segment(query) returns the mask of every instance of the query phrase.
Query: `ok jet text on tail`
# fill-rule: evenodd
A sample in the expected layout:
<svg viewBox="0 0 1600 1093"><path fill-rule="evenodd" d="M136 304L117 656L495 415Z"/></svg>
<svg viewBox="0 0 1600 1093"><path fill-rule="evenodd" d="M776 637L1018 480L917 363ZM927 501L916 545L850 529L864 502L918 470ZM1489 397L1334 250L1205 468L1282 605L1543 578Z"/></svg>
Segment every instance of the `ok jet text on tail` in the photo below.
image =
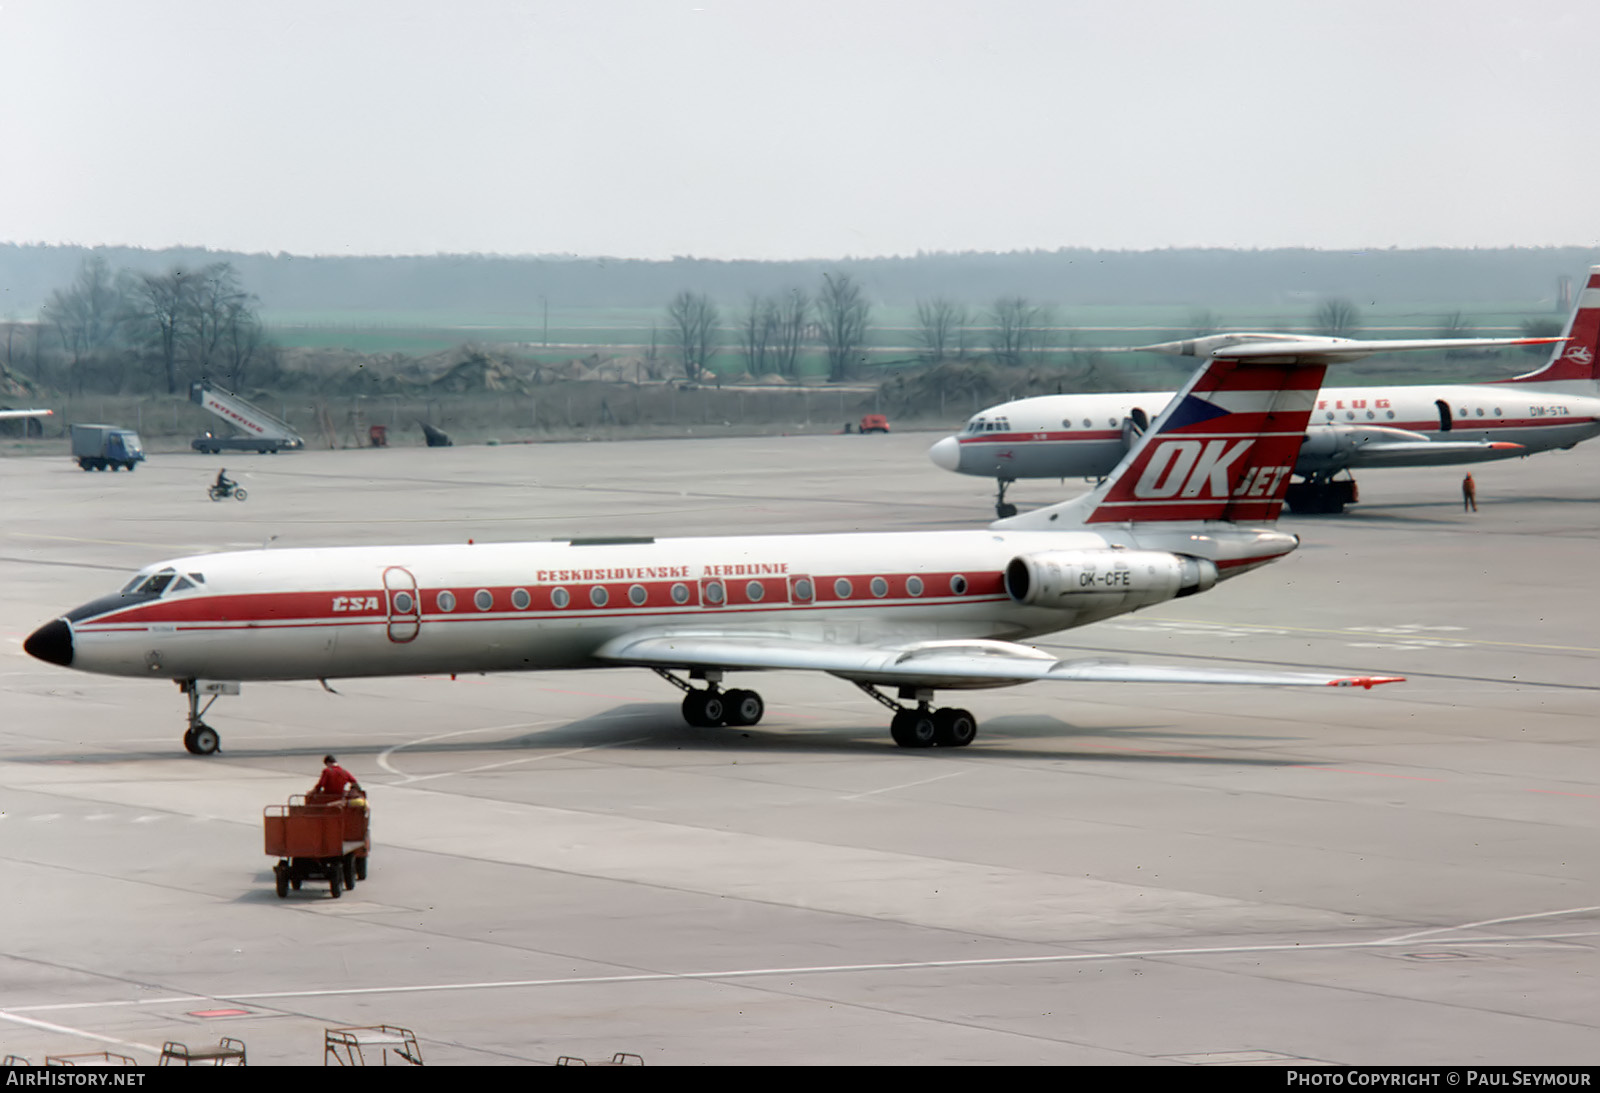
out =
<svg viewBox="0 0 1600 1093"><path fill-rule="evenodd" d="M1245 344L1214 353L1098 489L1080 498L970 531L339 548L232 552L174 559L144 568L121 591L76 608L28 636L25 651L44 661L93 673L173 679L189 697L186 748L202 755L218 749L218 734L202 721L201 696L236 692L239 681L613 667L649 668L685 691L682 714L693 725L755 725L765 705L755 690L721 688L729 672L812 669L849 681L893 712L890 734L900 747L966 746L978 727L967 709L933 706L934 692L1007 686L1036 680L1372 687L1391 678L1133 665L1056 658L1022 642L1209 590L1293 551L1299 539L1273 529L1323 376L1325 361L1276 348L1266 357Z"/></svg>

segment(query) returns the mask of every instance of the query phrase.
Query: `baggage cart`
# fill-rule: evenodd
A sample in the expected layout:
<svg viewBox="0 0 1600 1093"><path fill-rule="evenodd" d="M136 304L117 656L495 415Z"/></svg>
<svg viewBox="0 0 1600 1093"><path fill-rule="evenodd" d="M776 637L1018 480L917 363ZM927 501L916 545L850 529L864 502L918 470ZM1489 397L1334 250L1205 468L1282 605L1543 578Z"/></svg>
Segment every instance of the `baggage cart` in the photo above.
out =
<svg viewBox="0 0 1600 1093"><path fill-rule="evenodd" d="M393 1026L381 1026L325 1028L324 1065L349 1066L367 1066L366 1051L375 1051L374 1059L386 1067L392 1054L400 1063L421 1066L423 1061L415 1035L411 1030Z"/></svg>
<svg viewBox="0 0 1600 1093"><path fill-rule="evenodd" d="M279 859L272 869L279 898L286 898L291 888L298 891L306 880L326 880L333 898L339 898L342 891L352 889L357 880L365 879L370 845L370 817L366 799L315 795L291 795L287 804L268 806L264 811L265 853Z"/></svg>

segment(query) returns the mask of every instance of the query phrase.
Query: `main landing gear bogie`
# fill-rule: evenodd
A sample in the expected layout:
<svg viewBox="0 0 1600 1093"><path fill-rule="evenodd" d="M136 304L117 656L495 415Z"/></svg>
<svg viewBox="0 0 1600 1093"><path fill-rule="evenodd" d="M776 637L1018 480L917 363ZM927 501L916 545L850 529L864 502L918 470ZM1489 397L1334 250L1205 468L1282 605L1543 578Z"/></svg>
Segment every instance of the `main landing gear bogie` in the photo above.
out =
<svg viewBox="0 0 1600 1093"><path fill-rule="evenodd" d="M977 726L974 716L968 710L949 707L932 709L925 702L914 709L902 708L894 716L891 722L891 737L898 746L906 748L951 747L965 747L976 738Z"/></svg>
<svg viewBox="0 0 1600 1093"><path fill-rule="evenodd" d="M714 686L692 689L685 696L682 706L683 717L690 725L698 727L745 727L757 724L764 714L764 701L756 691L738 689L722 691Z"/></svg>
<svg viewBox="0 0 1600 1093"><path fill-rule="evenodd" d="M858 687L876 701L895 712L891 722L891 737L897 745L904 748L965 747L972 743L977 734L977 721L969 710L951 707L932 708L932 691L926 689L902 688L899 695L903 699L914 699L918 704L914 707L903 706L879 691L872 684L858 683Z"/></svg>
<svg viewBox="0 0 1600 1093"><path fill-rule="evenodd" d="M900 699L915 699L917 706L903 706L868 683L857 683L859 687L876 701L894 711L890 729L891 738L902 748L966 747L976 738L978 727L974 715L968 710L952 707L933 708L931 704L932 692L925 689L901 688ZM758 724L764 714L764 701L756 691L742 689L721 690L721 671L695 671L694 678L706 681L705 687L696 687L664 669L656 668L657 673L685 692L681 710L686 723L695 727L746 727Z"/></svg>
<svg viewBox="0 0 1600 1093"><path fill-rule="evenodd" d="M754 690L736 689L724 691L720 688L721 673L716 671L696 672L694 677L706 681L706 687L696 688L666 670L656 669L658 674L685 692L681 708L685 722L696 727L748 727L759 723L764 715L765 707L763 698Z"/></svg>

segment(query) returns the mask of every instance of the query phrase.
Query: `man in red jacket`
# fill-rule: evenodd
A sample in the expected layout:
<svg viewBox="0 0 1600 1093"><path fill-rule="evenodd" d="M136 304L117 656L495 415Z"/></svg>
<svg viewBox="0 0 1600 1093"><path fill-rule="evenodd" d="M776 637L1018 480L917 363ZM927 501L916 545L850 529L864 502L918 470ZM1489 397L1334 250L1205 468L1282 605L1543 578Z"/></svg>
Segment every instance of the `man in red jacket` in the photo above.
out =
<svg viewBox="0 0 1600 1093"><path fill-rule="evenodd" d="M352 775L337 764L334 756L327 754L324 758L324 767L320 779L308 796L321 796L329 798L341 798L353 788L356 793L362 792L357 780Z"/></svg>

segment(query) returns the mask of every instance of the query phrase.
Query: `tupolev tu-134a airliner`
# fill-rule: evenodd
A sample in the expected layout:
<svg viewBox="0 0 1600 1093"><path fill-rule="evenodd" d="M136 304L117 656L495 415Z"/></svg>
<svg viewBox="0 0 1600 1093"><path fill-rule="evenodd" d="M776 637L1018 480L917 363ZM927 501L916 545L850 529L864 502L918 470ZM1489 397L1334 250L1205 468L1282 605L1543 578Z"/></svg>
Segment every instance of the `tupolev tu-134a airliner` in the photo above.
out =
<svg viewBox="0 0 1600 1093"><path fill-rule="evenodd" d="M891 736L901 747L966 746L978 731L967 709L932 706L935 691L1001 687L1039 680L1371 687L1394 679L1334 673L1148 666L1057 658L1024 642L1208 590L1295 550L1298 537L1273 529L1326 367L1325 342L1240 344L1214 353L1100 486L1082 497L971 531L261 550L183 557L146 566L119 591L74 609L30 634L24 649L43 661L88 672L173 680L189 699L185 747L198 755L217 751L220 737L202 718L217 695L236 693L242 681L618 667L650 668L685 692L681 713L694 726L753 726L765 712L758 692L720 686L729 672L813 669L851 682L892 711Z"/></svg>
<svg viewBox="0 0 1600 1093"><path fill-rule="evenodd" d="M1302 480L1291 483L1286 499L1291 511L1332 513L1357 500L1354 478L1335 476L1369 468L1455 465L1518 457L1571 446L1600 434L1600 266L1592 267L1564 338L1454 339L1371 341L1257 333L1228 333L1142 347L1138 349L1201 358L1238 344L1300 341L1319 342L1344 361L1388 352L1555 344L1543 369L1501 381L1470 384L1440 384L1326 388L1320 393L1292 471ZM1005 492L1018 479L1096 477L1109 473L1171 395L1166 391L1033 396L993 406L972 416L958 434L941 439L929 451L930 460L945 470L997 479L996 513L1003 518L1016 513Z"/></svg>

